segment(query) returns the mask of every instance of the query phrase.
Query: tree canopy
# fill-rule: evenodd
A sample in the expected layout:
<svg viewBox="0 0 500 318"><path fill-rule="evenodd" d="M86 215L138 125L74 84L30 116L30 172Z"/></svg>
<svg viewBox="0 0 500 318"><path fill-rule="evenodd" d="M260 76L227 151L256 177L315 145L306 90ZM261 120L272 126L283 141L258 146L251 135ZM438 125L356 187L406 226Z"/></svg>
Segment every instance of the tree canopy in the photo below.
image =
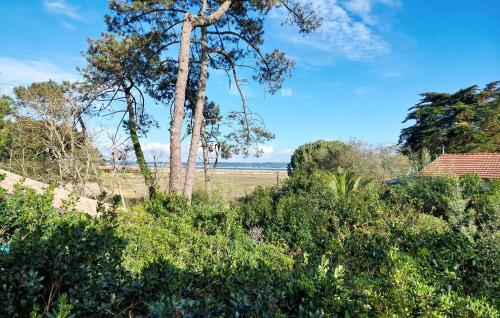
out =
<svg viewBox="0 0 500 318"><path fill-rule="evenodd" d="M415 121L413 125L403 129L400 135L399 142L405 154L422 153L426 148L433 158L444 151L451 153L484 152L500 152L500 93L499 80L488 84L482 89L475 85L460 90L454 93L444 93L430 92L422 93L420 102L409 109L409 113L403 122Z"/></svg>
<svg viewBox="0 0 500 318"><path fill-rule="evenodd" d="M83 191L84 185L94 172L94 165L100 158L99 152L95 149L87 135L86 124L84 119L77 89L74 84L65 82L60 84L53 81L47 81L14 88L14 98L4 97L0 98L0 164L10 170L23 175L54 183L70 183L75 191Z"/></svg>
<svg viewBox="0 0 500 318"><path fill-rule="evenodd" d="M321 22L313 10L302 1L288 0L274 1L238 1L234 0L216 1L207 0L199 1L155 1L134 0L130 1L109 1L113 15L106 18L109 31L125 36L147 36L154 44L159 62L160 75L153 83L154 96L167 103L173 102L173 109L170 127L170 157L169 190L174 193L181 193L181 133L185 113L186 103L189 99L189 80L193 69L199 73L196 101L187 170L184 188L184 195L191 197L196 150L199 142L205 97L206 82L209 68L226 71L230 82L233 81L241 98L241 111L232 112L230 117L241 124L242 129L234 131L230 138L242 146L241 151L246 157L250 152L250 146L273 136L265 129L261 117L251 111L247 103L242 85L243 81L238 74L237 70L242 67L252 71L254 81L264 85L272 94L279 90L295 64L276 48L269 53L263 52L264 19L272 8L281 7L288 13L288 19L284 22L296 25L301 33L312 32ZM161 73L164 68L168 70L176 69L175 90L172 85L163 86L164 78ZM175 60L169 50L178 46L178 59ZM172 84L172 78L167 76L167 83ZM162 90L167 87L167 94Z"/></svg>
<svg viewBox="0 0 500 318"><path fill-rule="evenodd" d="M396 147L369 147L359 142L353 141L346 143L337 140L331 141L319 140L314 142L305 144L297 148L292 155L288 168L288 175L300 174L311 175L316 172L327 172L336 174L340 168L349 172L354 172L358 175L366 179L375 179L381 181L411 173L410 161L404 156L398 153Z"/></svg>
<svg viewBox="0 0 500 318"><path fill-rule="evenodd" d="M288 168L289 174L300 172L304 172L310 175L314 170L331 171L337 171L338 168L351 169L354 161L350 158L353 151L353 147L340 141L330 141L320 140L315 142L304 144L295 150L291 158Z"/></svg>

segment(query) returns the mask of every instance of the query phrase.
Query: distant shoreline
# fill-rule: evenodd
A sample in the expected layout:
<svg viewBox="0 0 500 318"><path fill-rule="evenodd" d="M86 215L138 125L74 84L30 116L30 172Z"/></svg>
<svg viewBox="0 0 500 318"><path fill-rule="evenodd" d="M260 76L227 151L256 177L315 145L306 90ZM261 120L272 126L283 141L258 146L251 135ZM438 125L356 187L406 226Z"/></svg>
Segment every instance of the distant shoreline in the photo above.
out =
<svg viewBox="0 0 500 318"><path fill-rule="evenodd" d="M224 168L222 169L218 167L214 169L210 168L209 170L211 173L222 174L227 174L231 173L240 174L277 174L275 173L284 174L288 173L286 169L276 169L268 168L270 169L254 168L247 169L237 168ZM137 166L119 166L117 170L120 172L133 173L140 173L140 168ZM108 171L111 172L113 168L110 166L100 166L98 169L104 172ZM158 171L164 173L168 173L169 169L168 167L158 167ZM203 172L203 167L196 167L196 173ZM187 171L183 166L183 172Z"/></svg>
<svg viewBox="0 0 500 318"><path fill-rule="evenodd" d="M251 171L272 172L287 172L287 163L281 162L248 163L230 162L219 162L214 170L210 164L209 167L210 170L221 171L238 171L247 172ZM125 170L130 170L134 171L139 169L138 165L134 162L128 163L121 163L117 165L118 169ZM158 163L154 163L148 162L148 166L151 167L157 166L161 169L168 169L168 163L164 162ZM102 170L109 170L113 168L110 162L107 163L99 168ZM197 163L196 170L203 170L203 163ZM186 167L186 163L183 163L183 169L187 168Z"/></svg>

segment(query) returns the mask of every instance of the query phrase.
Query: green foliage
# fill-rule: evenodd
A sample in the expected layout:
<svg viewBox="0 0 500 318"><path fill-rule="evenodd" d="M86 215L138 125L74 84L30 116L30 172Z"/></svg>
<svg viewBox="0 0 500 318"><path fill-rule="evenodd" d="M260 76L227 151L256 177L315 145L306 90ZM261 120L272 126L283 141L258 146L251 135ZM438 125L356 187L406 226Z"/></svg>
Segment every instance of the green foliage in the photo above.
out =
<svg viewBox="0 0 500 318"><path fill-rule="evenodd" d="M178 195L173 194L169 194L157 193L154 199L145 202L145 210L152 214L157 215L163 215L173 213L177 213L188 209L188 202L186 197Z"/></svg>
<svg viewBox="0 0 500 318"><path fill-rule="evenodd" d="M67 317L70 311L80 316L90 314L103 315L119 303L120 299L115 298L119 284L120 271L118 265L121 258L121 249L124 242L115 235L113 226L105 226L103 222L81 215L70 213L62 213L51 206L52 198L50 192L40 195L31 190L18 188L12 196L2 200L0 225L2 243L9 247L7 251L0 254L0 284L3 290L0 296L0 305L7 316L28 316L30 312L40 309L44 314L53 313L54 307L59 307L57 317Z"/></svg>
<svg viewBox="0 0 500 318"><path fill-rule="evenodd" d="M82 183L86 179L95 176L88 167L101 159L98 150L92 146L91 142L87 135L85 123L80 106L76 84L47 81L14 88L15 99L0 97L0 165L7 169L15 172L24 176L53 183L70 183L78 191L78 183Z"/></svg>
<svg viewBox="0 0 500 318"><path fill-rule="evenodd" d="M224 206L228 204L228 200L220 190L195 189L192 195L192 205L198 206L209 205L213 206L217 205Z"/></svg>
<svg viewBox="0 0 500 318"><path fill-rule="evenodd" d="M353 147L339 141L328 141L320 140L315 142L306 144L301 146L295 150L291 158L288 168L289 175L301 172L310 174L317 170L326 171L336 171L339 167L345 169L352 169L354 163L353 156L355 156Z"/></svg>
<svg viewBox="0 0 500 318"><path fill-rule="evenodd" d="M419 154L426 148L433 157L440 155L443 146L447 152L455 153L474 152L500 152L500 94L499 81L488 83L482 91L476 85L463 89L451 94L431 92L422 93L421 101L409 109L410 112L404 121L416 120L414 124L402 130L399 141L403 147L403 151L408 154L415 153Z"/></svg>
<svg viewBox="0 0 500 318"><path fill-rule="evenodd" d="M303 145L296 149L291 157L291 161L288 166L288 172L290 176L296 173L311 174L317 171L336 173L340 169L353 173L366 179L374 179L382 181L399 176L408 174L411 172L409 159L397 153L397 149L393 147L388 147L370 148L358 142L352 141L348 143L344 143L340 141L328 141L320 140Z"/></svg>
<svg viewBox="0 0 500 318"><path fill-rule="evenodd" d="M351 190L340 196L330 185L340 174L315 171L311 175L296 173L280 187L261 187L229 208L207 193L196 194L190 207L182 197L160 195L137 206L95 219L52 208L50 192L42 195L19 187L12 196L0 195L0 223L2 246L0 253L0 304L8 316L55 317L102 316L165 316L328 317L337 316L352 317L375 316L398 317L497 317L499 313L498 293L500 260L498 239L499 187L495 182L486 185L477 177L403 179L399 184L388 186L371 183L354 191L358 178L351 177Z"/></svg>
<svg viewBox="0 0 500 318"><path fill-rule="evenodd" d="M10 127L12 123L9 117L13 112L13 102L11 98L7 96L3 95L4 96L0 96L0 153L5 151L3 148L6 142L7 135Z"/></svg>
<svg viewBox="0 0 500 318"><path fill-rule="evenodd" d="M499 202L500 196L500 192L498 186L494 183L488 186L479 176L472 175L458 178L446 177L419 177L411 179L404 179L389 189L386 194L392 202L396 202L409 204L417 208L424 213L433 215L444 219L450 224L464 231L470 231L469 235L473 235L479 228L481 233L486 231L491 232L498 228L499 224L500 206Z"/></svg>
<svg viewBox="0 0 500 318"><path fill-rule="evenodd" d="M354 192L347 196L338 196L328 188L329 174L315 173L307 177L295 175L281 188L261 188L241 200L239 207L244 226L249 230L256 226L261 229L262 241L288 246L290 255L295 255L296 267L307 267L311 264L318 264L326 254L335 263L344 265L345 297L342 310L327 301L321 305L322 312L332 314L348 312L352 315L367 313L392 316L474 316L493 317L498 314L496 298L499 281L496 271L500 268L498 242L498 218L500 211L493 202L493 196L498 195L495 187L485 187L477 176L468 176L460 179L448 178L420 178L404 180L398 185L378 189L373 185L362 192Z"/></svg>
<svg viewBox="0 0 500 318"><path fill-rule="evenodd" d="M338 171L335 175L334 173L330 186L333 190L336 196L340 196L344 197L353 193L359 190L367 185L371 180L362 180L362 178L349 171L343 171L340 167Z"/></svg>

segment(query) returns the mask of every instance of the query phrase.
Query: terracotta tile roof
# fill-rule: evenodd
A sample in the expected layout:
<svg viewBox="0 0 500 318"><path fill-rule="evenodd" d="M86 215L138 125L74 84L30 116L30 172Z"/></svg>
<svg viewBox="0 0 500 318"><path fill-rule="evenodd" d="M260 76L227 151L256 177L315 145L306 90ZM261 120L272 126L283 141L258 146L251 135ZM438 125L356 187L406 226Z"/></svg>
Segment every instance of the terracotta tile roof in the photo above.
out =
<svg viewBox="0 0 500 318"><path fill-rule="evenodd" d="M422 175L433 176L447 175L454 176L460 176L468 174L476 174L485 179L500 179L500 153L470 153L466 154L443 154L423 169L421 173Z"/></svg>

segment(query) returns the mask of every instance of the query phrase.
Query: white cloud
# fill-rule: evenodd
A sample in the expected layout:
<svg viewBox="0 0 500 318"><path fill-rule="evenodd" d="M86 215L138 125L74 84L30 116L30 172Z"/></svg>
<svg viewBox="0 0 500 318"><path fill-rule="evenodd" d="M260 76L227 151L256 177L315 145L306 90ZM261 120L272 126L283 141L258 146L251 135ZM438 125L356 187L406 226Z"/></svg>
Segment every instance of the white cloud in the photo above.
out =
<svg viewBox="0 0 500 318"><path fill-rule="evenodd" d="M50 12L57 14L63 15L76 20L82 20L82 18L75 7L69 4L64 0L45 0L43 4L45 9Z"/></svg>
<svg viewBox="0 0 500 318"><path fill-rule="evenodd" d="M282 88L280 91L281 95L285 97L289 97L293 96L293 90L290 88Z"/></svg>
<svg viewBox="0 0 500 318"><path fill-rule="evenodd" d="M323 20L322 25L316 31L311 34L303 36L284 28L280 28L280 35L290 42L313 48L330 54L334 53L345 57L352 60L366 60L387 52L390 50L389 44L377 32L376 26L379 22L373 12L374 5L391 6L397 5L397 0L350 0L346 1L334 0L313 0L312 5L314 10ZM312 0L300 0L309 3Z"/></svg>
<svg viewBox="0 0 500 318"><path fill-rule="evenodd" d="M380 0L380 3L385 4L383 5L389 6L396 7L401 5L401 1L399 0Z"/></svg>
<svg viewBox="0 0 500 318"><path fill-rule="evenodd" d="M170 146L170 144L168 143L152 142L148 142L150 143L144 143L142 147L143 149L143 151L152 151L159 152L157 151L169 152Z"/></svg>
<svg viewBox="0 0 500 318"><path fill-rule="evenodd" d="M141 144L146 160L150 162L163 163L168 162L170 150L170 143L152 142L147 142L145 139ZM182 151L183 158L184 160L185 151Z"/></svg>
<svg viewBox="0 0 500 318"><path fill-rule="evenodd" d="M273 153L274 149L273 146L259 146L259 150L262 151L263 154L268 154Z"/></svg>
<svg viewBox="0 0 500 318"><path fill-rule="evenodd" d="M40 82L49 80L60 81L67 80L71 81L79 79L76 73L68 72L49 62L40 60L24 60L0 56L0 91L3 93L10 93L13 87L20 85L27 85L36 82Z"/></svg>
<svg viewBox="0 0 500 318"><path fill-rule="evenodd" d="M347 10L353 14L359 16L366 24L373 25L377 24L379 22L373 14L373 10L374 6L378 5L382 5L390 7L395 7L400 5L400 0L347 0L344 5Z"/></svg>
<svg viewBox="0 0 500 318"><path fill-rule="evenodd" d="M259 146L259 149L264 151L257 158L255 155L255 149L252 150L249 157L244 157L240 155L234 155L229 159L223 161L232 162L289 162L294 150L293 148L276 149L272 146Z"/></svg>
<svg viewBox="0 0 500 318"><path fill-rule="evenodd" d="M374 24L374 20L371 16L372 4L372 0L349 0L351 1L347 1L345 5L346 9L355 14L356 14L362 18L365 23L370 24Z"/></svg>

